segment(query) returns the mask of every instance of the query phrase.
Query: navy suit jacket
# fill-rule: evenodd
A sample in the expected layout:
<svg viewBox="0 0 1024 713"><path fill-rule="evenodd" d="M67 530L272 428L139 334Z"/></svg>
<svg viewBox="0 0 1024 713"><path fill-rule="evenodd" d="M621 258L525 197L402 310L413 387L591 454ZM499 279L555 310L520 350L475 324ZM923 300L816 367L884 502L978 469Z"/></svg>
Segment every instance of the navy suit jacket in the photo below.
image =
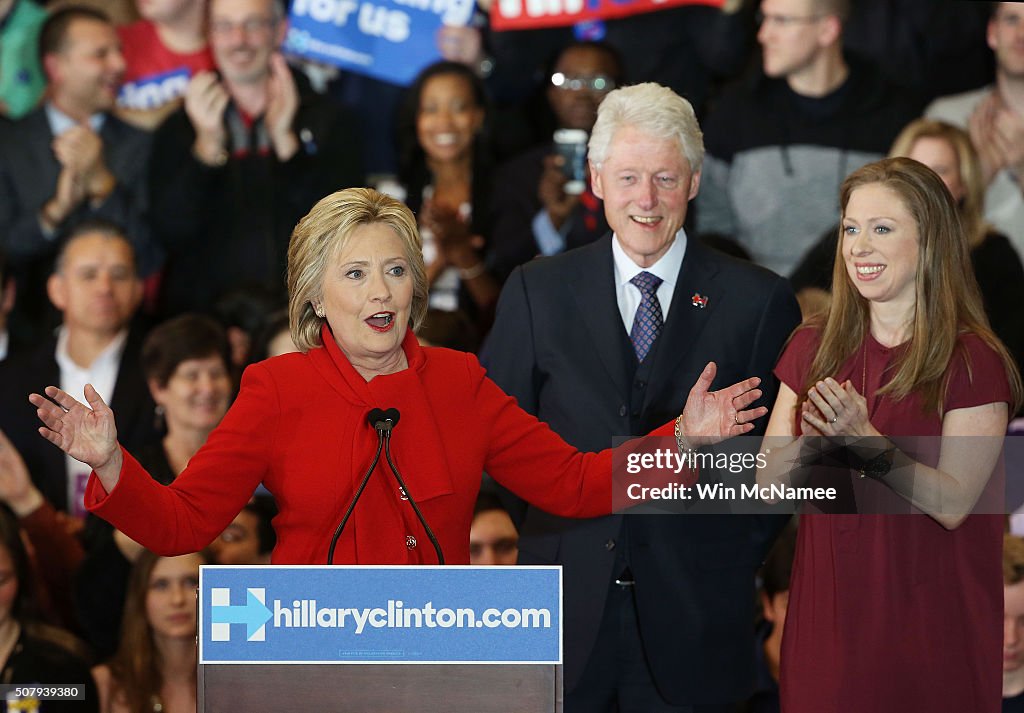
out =
<svg viewBox="0 0 1024 713"><path fill-rule="evenodd" d="M60 385L60 370L55 357L56 337L51 337L33 349L15 354L0 364L0 428L10 439L25 461L32 480L46 498L58 509L67 510L67 481L65 459L62 451L39 435L37 429L41 425L28 398L29 393L42 393L46 385ZM115 414L119 442L129 449L153 442L159 438L155 425L154 404L144 377L139 360L142 335L132 329L125 345L112 398L107 402Z"/></svg>
<svg viewBox="0 0 1024 713"><path fill-rule="evenodd" d="M0 129L0 243L8 254L13 271L19 283L16 309L34 320L50 309L44 288L59 244L56 239L46 239L40 227L38 217L42 206L54 195L61 167L52 149L53 136L44 107L40 108ZM85 200L60 226L60 232L87 218L103 218L121 226L135 247L140 274L147 275L157 267L160 257L151 240L146 214L148 199L147 165L150 149L150 135L125 123L112 115L107 115L100 132L105 162L117 180L113 191L101 204L94 206Z"/></svg>
<svg viewBox="0 0 1024 713"><path fill-rule="evenodd" d="M641 435L677 417L703 366L713 359L719 367L713 390L759 375L765 395L759 403L771 407L778 387L771 372L787 338L800 321L799 309L787 281L774 274L689 240L666 323L653 352L647 384L635 379L615 293L611 235L595 243L515 269L504 287L485 357L490 378L574 446L591 451L609 447L616 436ZM639 624L654 680L663 696L679 705L727 703L744 699L754 685L754 576L785 517L738 515L631 515L624 529L623 514L572 522L528 507L521 527L520 563L564 565L565 687L570 691L580 679L599 630L608 588L624 555L635 577ZM693 305L693 294L708 298L704 309Z"/></svg>

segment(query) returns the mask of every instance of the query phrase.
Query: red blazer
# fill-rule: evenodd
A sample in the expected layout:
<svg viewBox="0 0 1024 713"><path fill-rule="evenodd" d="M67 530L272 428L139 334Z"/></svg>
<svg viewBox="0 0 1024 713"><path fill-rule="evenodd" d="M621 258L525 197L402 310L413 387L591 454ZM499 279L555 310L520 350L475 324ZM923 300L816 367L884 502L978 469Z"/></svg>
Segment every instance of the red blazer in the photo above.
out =
<svg viewBox="0 0 1024 713"><path fill-rule="evenodd" d="M590 517L611 512L611 451L582 455L502 392L487 376L473 355L443 349L421 348L410 331L403 343L410 368L366 382L351 366L325 328L324 347L273 359L247 368L237 401L185 470L170 486L159 485L127 453L118 485L108 494L94 473L85 494L88 508L146 547L166 556L200 550L224 530L262 481L281 509L273 523L279 539L271 561L283 564L325 564L330 539L373 456L378 437L365 418L371 408L398 408L402 416L392 435L392 457L441 545L448 563L469 563L469 525L483 470L527 501L561 516ZM383 456L338 543L335 563L388 564L435 564L436 556L408 501L402 500ZM410 535L417 545L406 545Z"/></svg>

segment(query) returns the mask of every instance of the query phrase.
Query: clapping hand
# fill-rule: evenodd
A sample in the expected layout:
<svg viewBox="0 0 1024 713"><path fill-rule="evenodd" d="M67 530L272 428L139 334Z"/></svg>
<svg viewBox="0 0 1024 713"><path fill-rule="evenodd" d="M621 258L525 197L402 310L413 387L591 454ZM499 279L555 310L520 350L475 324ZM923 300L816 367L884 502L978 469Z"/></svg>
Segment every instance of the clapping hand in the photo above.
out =
<svg viewBox="0 0 1024 713"><path fill-rule="evenodd" d="M769 410L763 406L752 409L747 408L763 395L757 387L761 381L757 376L713 392L708 391L718 370L715 362L709 362L690 391L682 413L680 427L690 445L696 447L714 444L732 437L750 432L754 427L753 421L767 414Z"/></svg>
<svg viewBox="0 0 1024 713"><path fill-rule="evenodd" d="M206 163L214 164L218 155L224 150L226 139L226 131L223 121L224 113L231 97L213 72L207 71L198 73L190 80L185 93L184 102L186 113L196 133L195 153Z"/></svg>
<svg viewBox="0 0 1024 713"><path fill-rule="evenodd" d="M827 437L851 436L862 437L881 435L870 422L866 399L855 388L849 380L841 384L830 377L812 386L808 393L808 400L813 408L805 406L801 415L804 425L803 430L806 435L819 435Z"/></svg>
<svg viewBox="0 0 1024 713"><path fill-rule="evenodd" d="M115 485L120 471L122 458L117 439L114 414L91 384L86 384L84 394L90 406L84 405L65 392L54 386L45 387L45 396L33 393L28 399L37 409L37 414L44 425L38 429L41 435L73 458L91 467L101 478L108 491Z"/></svg>
<svg viewBox="0 0 1024 713"><path fill-rule="evenodd" d="M460 269L468 269L480 263L479 251L483 246L483 238L472 234L469 227L456 210L434 201L429 201L424 204L420 218L423 226L429 229L433 234L444 263Z"/></svg>
<svg viewBox="0 0 1024 713"><path fill-rule="evenodd" d="M267 86L268 99L264 117L264 123L278 159L283 162L288 160L299 150L299 143L292 127L299 104L299 96L293 77L285 59L280 53L275 53L270 59L270 74Z"/></svg>
<svg viewBox="0 0 1024 713"><path fill-rule="evenodd" d="M52 145L53 152L63 167L72 171L74 175L80 178L85 191L90 197L100 200L106 197L114 187L116 180L106 165L103 153L103 140L89 125L76 125L54 139Z"/></svg>

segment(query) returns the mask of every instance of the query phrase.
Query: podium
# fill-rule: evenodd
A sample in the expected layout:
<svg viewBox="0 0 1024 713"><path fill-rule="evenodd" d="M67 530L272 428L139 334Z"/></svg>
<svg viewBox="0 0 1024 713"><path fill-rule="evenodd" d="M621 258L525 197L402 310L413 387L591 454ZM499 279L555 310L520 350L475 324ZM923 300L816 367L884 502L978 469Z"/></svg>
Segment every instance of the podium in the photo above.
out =
<svg viewBox="0 0 1024 713"><path fill-rule="evenodd" d="M341 713L560 713L562 709L562 660L561 567L480 567L294 566L246 567L206 566L201 568L199 596L198 713L279 713L301 711Z"/></svg>

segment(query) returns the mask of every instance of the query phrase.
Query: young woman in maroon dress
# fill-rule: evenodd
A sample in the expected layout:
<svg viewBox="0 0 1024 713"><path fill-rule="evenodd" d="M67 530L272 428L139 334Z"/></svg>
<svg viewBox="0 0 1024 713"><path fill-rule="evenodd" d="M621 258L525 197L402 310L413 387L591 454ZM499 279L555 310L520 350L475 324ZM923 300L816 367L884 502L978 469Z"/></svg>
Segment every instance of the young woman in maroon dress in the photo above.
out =
<svg viewBox="0 0 1024 713"><path fill-rule="evenodd" d="M1008 415L1021 399L1020 379L1007 352L988 326L968 257L968 242L952 198L937 174L916 161L895 157L866 166L847 177L841 190L842 226L833 275L833 301L828 314L795 332L776 369L782 385L767 428L765 445L770 467L758 477L768 483L773 468L814 443L798 436L846 437L864 478L853 487L859 502L890 503L869 515L806 514L801 518L781 660L781 708L788 713L999 711L1001 692L1001 516L970 513L996 467ZM932 455L900 446L902 436L936 437ZM795 480L793 472L773 477Z"/></svg>

